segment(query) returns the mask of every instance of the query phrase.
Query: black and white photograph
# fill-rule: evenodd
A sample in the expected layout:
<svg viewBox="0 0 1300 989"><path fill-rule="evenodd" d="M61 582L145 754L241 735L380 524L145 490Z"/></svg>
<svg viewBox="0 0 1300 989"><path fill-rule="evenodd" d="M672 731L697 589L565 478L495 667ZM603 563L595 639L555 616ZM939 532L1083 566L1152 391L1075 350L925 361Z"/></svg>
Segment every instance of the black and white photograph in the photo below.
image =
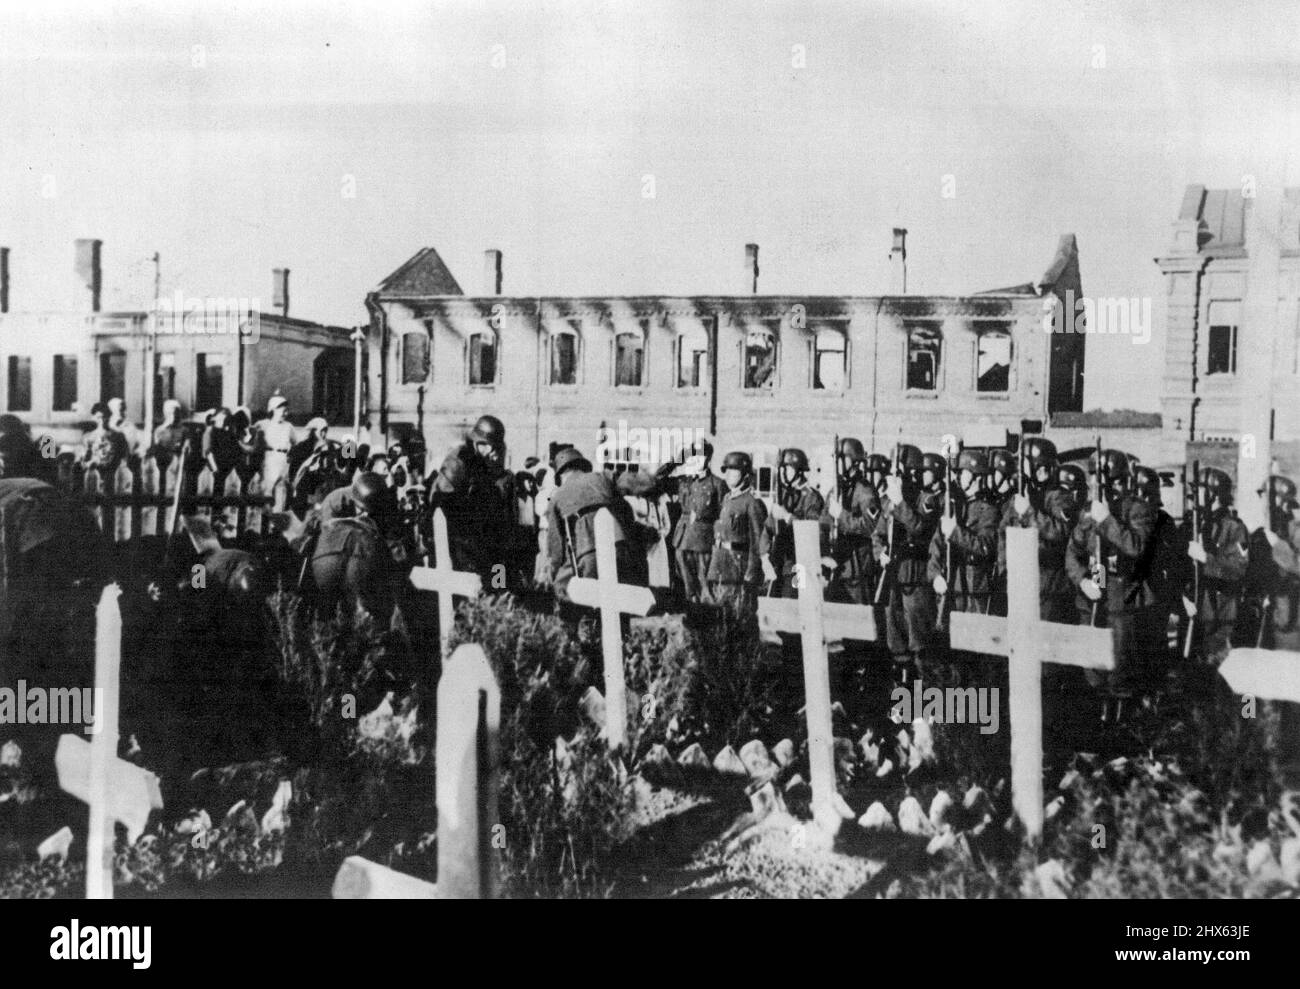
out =
<svg viewBox="0 0 1300 989"><path fill-rule="evenodd" d="M1260 961L1243 901L1300 899L1300 9L1291 2L1031 0L264 0L8 0L0 6L0 899L74 901L34 954L150 967L148 929L99 927L97 918L162 916L167 900L601 899L1108 900L1098 960ZM1218 901L1198 928L1136 901ZM309 915L327 926L372 910L322 902Z"/></svg>

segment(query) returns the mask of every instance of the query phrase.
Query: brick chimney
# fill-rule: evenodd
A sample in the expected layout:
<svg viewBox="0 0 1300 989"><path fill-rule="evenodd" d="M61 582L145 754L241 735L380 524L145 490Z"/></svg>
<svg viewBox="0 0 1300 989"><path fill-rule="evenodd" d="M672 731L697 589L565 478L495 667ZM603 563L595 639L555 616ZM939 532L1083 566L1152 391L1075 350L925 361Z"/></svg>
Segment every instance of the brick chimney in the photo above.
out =
<svg viewBox="0 0 1300 989"><path fill-rule="evenodd" d="M759 273L758 256L759 248L757 244L751 243L745 245L744 278L744 291L749 294L758 294L758 279Z"/></svg>
<svg viewBox="0 0 1300 989"><path fill-rule="evenodd" d="M85 298L91 312L99 312L101 308L102 279L101 262L102 241L95 239L77 239L75 243L75 252L74 271L77 278L79 294L83 287L87 294Z"/></svg>
<svg viewBox="0 0 1300 989"><path fill-rule="evenodd" d="M904 228L893 228L893 238L889 256L890 260L890 295L902 295L907 293L907 261L906 238L908 231Z"/></svg>
<svg viewBox="0 0 1300 989"><path fill-rule="evenodd" d="M500 295L502 291L502 264L503 256L500 250L490 249L485 251L484 258L484 294L489 295Z"/></svg>
<svg viewBox="0 0 1300 989"><path fill-rule="evenodd" d="M0 314L8 313L9 309L9 299L10 283L9 260L10 249L6 247L0 247Z"/></svg>
<svg viewBox="0 0 1300 989"><path fill-rule="evenodd" d="M273 308L278 309L283 317L287 317L289 310L289 280L290 270L286 268L274 268L273 273Z"/></svg>

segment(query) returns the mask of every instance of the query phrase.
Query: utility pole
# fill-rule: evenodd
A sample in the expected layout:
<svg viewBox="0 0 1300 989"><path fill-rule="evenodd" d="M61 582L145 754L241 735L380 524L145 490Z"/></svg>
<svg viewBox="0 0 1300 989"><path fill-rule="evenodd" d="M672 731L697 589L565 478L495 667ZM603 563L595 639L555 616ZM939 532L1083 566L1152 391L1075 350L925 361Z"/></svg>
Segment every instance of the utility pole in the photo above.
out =
<svg viewBox="0 0 1300 989"><path fill-rule="evenodd" d="M159 314L161 273L160 252L155 252L150 259L154 265L154 287L147 342L145 347L144 388L144 402L143 419L146 450L153 445L153 412L155 396L156 356L156 344L159 326Z"/></svg>
<svg viewBox="0 0 1300 989"><path fill-rule="evenodd" d="M350 338L354 343L355 347L354 362L354 436L358 445L361 441L360 427L362 402L362 379L363 343L367 337L362 327L357 326Z"/></svg>

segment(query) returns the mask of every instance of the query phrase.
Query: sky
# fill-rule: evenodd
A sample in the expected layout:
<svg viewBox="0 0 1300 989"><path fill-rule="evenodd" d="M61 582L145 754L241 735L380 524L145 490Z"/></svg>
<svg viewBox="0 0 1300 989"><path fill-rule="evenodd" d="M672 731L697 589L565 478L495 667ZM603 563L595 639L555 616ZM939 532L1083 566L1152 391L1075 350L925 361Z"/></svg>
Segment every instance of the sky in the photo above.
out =
<svg viewBox="0 0 1300 989"><path fill-rule="evenodd" d="M141 306L151 297L157 251L163 295L257 298L270 308L272 268L291 269L291 315L349 327L365 321L364 294L420 248L434 245L468 293L483 291L483 250L504 251L504 291L522 295L740 294L744 244L760 244L760 293L873 295L888 292L891 228L908 228L909 294L961 294L1036 280L1047 268L1061 234L1077 235L1085 295L1152 299L1153 341L1139 350L1128 336L1089 338L1086 407L1159 409L1165 288L1153 259L1167 249L1185 185L1240 188L1246 175L1300 185L1300 3L955 1L718 0L673 2L252 2L0 3L0 245L11 247L12 309L58 309L73 298L73 239L103 239L106 307Z"/></svg>

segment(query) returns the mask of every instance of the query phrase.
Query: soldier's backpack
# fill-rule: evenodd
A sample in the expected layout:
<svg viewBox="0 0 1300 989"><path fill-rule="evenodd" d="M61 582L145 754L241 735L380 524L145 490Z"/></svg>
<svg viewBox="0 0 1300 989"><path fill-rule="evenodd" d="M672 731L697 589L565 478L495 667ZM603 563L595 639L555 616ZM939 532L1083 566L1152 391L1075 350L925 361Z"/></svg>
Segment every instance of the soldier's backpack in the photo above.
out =
<svg viewBox="0 0 1300 989"><path fill-rule="evenodd" d="M31 627L47 620L56 628L60 623L58 616L92 604L111 576L107 547L96 523L82 505L45 482L34 478L0 478L0 642L6 641L19 621Z"/></svg>

